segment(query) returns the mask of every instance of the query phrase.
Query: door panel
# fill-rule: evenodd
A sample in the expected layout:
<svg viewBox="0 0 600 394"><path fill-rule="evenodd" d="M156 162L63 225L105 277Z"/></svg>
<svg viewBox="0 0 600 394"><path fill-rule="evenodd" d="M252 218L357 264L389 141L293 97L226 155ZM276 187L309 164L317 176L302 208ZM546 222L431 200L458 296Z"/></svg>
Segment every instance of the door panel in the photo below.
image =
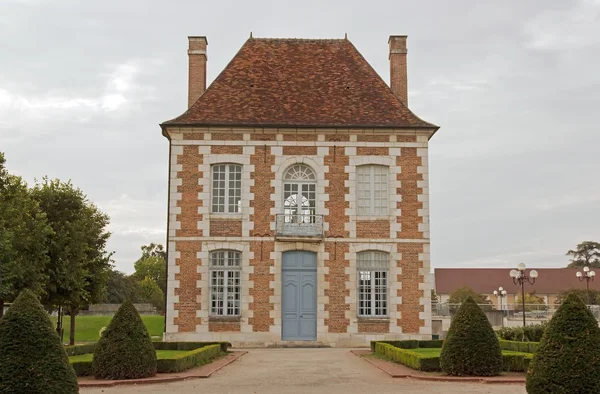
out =
<svg viewBox="0 0 600 394"><path fill-rule="evenodd" d="M316 317L317 313L316 278L316 253L301 251L293 251L283 253L282 292L282 340L316 340Z"/></svg>

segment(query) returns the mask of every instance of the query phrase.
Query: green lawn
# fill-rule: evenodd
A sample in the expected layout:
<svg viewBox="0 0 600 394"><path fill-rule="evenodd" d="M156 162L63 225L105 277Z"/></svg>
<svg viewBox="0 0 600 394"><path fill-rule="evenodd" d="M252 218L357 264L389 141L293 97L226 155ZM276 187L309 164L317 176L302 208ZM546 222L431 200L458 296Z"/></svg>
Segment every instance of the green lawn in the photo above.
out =
<svg viewBox="0 0 600 394"><path fill-rule="evenodd" d="M157 350L157 359L167 359L176 358L176 357L184 354L189 353L189 351L169 350ZM73 362L92 361L94 355L90 353L91 354L86 354L75 356L69 357L69 361L72 363Z"/></svg>
<svg viewBox="0 0 600 394"><path fill-rule="evenodd" d="M95 342L99 340L99 332L102 327L107 327L113 316L76 316L76 335L75 339L76 343L91 342ZM164 323L164 316L141 316L142 319L152 337L162 338ZM64 332L63 342L68 343L70 332L70 316L65 316L63 320ZM56 317L52 316L51 317L54 327L56 327Z"/></svg>
<svg viewBox="0 0 600 394"><path fill-rule="evenodd" d="M441 350L441 348L417 348L413 349L406 349L410 351L411 351L427 356L440 356ZM505 355L528 355L529 353L518 352L514 351L502 350L502 354Z"/></svg>

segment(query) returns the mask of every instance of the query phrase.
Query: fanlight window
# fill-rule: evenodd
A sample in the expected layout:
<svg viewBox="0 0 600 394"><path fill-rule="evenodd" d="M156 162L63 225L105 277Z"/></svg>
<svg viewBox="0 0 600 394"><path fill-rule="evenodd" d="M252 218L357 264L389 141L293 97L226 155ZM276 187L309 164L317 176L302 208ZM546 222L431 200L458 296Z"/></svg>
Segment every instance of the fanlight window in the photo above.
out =
<svg viewBox="0 0 600 394"><path fill-rule="evenodd" d="M288 169L284 175L284 182L283 186L284 190L284 211L286 223L314 223L314 219L316 203L316 176L313 170L309 167L303 164L295 164Z"/></svg>
<svg viewBox="0 0 600 394"><path fill-rule="evenodd" d="M284 180L307 181L315 181L316 177L314 171L309 167L305 165L301 164L297 164L290 167L286 172L284 176Z"/></svg>

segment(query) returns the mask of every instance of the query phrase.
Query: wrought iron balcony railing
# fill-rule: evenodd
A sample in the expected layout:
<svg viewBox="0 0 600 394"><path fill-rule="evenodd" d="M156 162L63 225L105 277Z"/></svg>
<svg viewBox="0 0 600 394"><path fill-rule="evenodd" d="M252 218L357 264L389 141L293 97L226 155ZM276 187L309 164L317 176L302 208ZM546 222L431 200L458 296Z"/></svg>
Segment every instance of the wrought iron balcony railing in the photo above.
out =
<svg viewBox="0 0 600 394"><path fill-rule="evenodd" d="M276 237L323 237L323 215L307 214L276 214Z"/></svg>

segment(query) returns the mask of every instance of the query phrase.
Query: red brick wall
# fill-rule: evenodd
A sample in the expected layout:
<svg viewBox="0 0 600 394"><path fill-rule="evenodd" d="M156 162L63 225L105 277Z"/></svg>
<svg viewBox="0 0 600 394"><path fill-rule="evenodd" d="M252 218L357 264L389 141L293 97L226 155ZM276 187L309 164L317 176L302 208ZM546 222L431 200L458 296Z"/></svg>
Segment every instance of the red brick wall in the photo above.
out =
<svg viewBox="0 0 600 394"><path fill-rule="evenodd" d="M210 236L215 237L242 237L242 220L218 219L210 219Z"/></svg>
<svg viewBox="0 0 600 394"><path fill-rule="evenodd" d="M317 147L315 146L284 146L283 149L283 155L300 155L298 156L307 155L317 155Z"/></svg>
<svg viewBox="0 0 600 394"><path fill-rule="evenodd" d="M357 150L357 155L361 156L370 155L385 156L389 156L389 148L383 147L358 147Z"/></svg>
<svg viewBox="0 0 600 394"><path fill-rule="evenodd" d="M212 146L211 147L211 154L239 154L239 155L243 154L243 148L242 146L220 145L214 145Z"/></svg>
<svg viewBox="0 0 600 394"><path fill-rule="evenodd" d="M275 202L271 200L271 194L274 193L274 187L271 186L271 180L275 179L275 175L272 171L271 167L275 161L275 157L270 153L270 148L266 146L255 146L255 154L251 155L249 164L254 165L255 172L250 176L254 181L254 186L250 187L250 192L254 194L254 198L249 202L250 206L254 208L254 214L250 216L250 221L254 223L253 236L272 236L272 232L269 224L275 220L274 216L270 212L271 208L275 206Z"/></svg>
<svg viewBox="0 0 600 394"><path fill-rule="evenodd" d="M249 322L254 332L268 332L270 325L274 325L274 320L270 316L270 311L274 309L274 305L270 301L270 296L274 295L274 289L270 289L270 284L274 279L274 275L270 273L270 268L275 263L270 259L270 255L274 250L274 242L256 241L250 243L250 251L254 254L254 258L250 260L250 265L254 267L254 272L249 275L249 280L254 282L254 286L250 290L250 295L253 296L253 302L249 306L249 310L253 310L253 317L249 318Z"/></svg>
<svg viewBox="0 0 600 394"><path fill-rule="evenodd" d="M362 220L356 222L356 230L357 238L390 238L390 224L388 220L385 220Z"/></svg>
<svg viewBox="0 0 600 394"><path fill-rule="evenodd" d="M196 332L196 325L201 324L201 319L196 317L196 311L201 309L201 303L197 301L201 294L201 290L197 285L197 281L203 279L201 274L197 273L198 267L202 264L201 260L197 257L197 252L201 251L201 241L176 241L176 251L180 252L180 256L175 262L179 268L179 273L175 273L175 280L179 280L179 288L176 288L174 294L179 297L179 301L174 307L179 316L174 319L174 324L178 326L178 332Z"/></svg>
<svg viewBox="0 0 600 394"><path fill-rule="evenodd" d="M236 133L230 132L228 133L213 133L211 136L211 140L236 141L240 141L243 140L243 133Z"/></svg>
<svg viewBox="0 0 600 394"><path fill-rule="evenodd" d="M397 236L398 238L411 239L423 239L423 233L418 230L418 225L422 222L422 218L418 214L418 210L423 208L423 203L418 201L418 195L423 192L422 188L417 188L417 181L422 180L422 174L417 173L417 167L422 164L421 158L417 156L416 148L401 148L401 156L397 158L397 165L401 166L401 173L397 175L397 179L401 181L401 188L397 191L402 197L402 201L398 203L398 208L401 209L401 216L397 219L401 224L401 230Z"/></svg>
<svg viewBox="0 0 600 394"><path fill-rule="evenodd" d="M176 231L176 236L181 237L203 236L202 231L198 229L198 222L202 220L202 215L198 213L198 208L203 203L198 198L198 193L203 192L203 187L198 183L199 178L203 176L202 172L198 171L198 166L203 162L203 155L199 154L198 146L183 146L183 155L179 155L177 163L182 165L182 171L176 175L182 180L182 184L177 188L177 192L181 194L181 200L178 201L177 206L181 208L181 214L177 215L177 219L181 224L181 228Z"/></svg>
<svg viewBox="0 0 600 394"><path fill-rule="evenodd" d="M389 321L372 321L364 320L358 322L358 333L389 333Z"/></svg>
<svg viewBox="0 0 600 394"><path fill-rule="evenodd" d="M350 321L345 315L346 311L350 310L350 305L346 303L346 297L349 296L349 289L345 286L350 277L346 273L346 267L349 267L349 261L345 259L345 255L349 250L349 244L345 242L327 242L325 245L325 252L329 254L329 258L324 261L324 265L328 268L328 274L325 274L325 281L329 283L329 288L324 291L326 296L329 298L329 302L325 305L325 311L329 312L329 318L325 319L325 325L330 333L346 333Z"/></svg>
<svg viewBox="0 0 600 394"><path fill-rule="evenodd" d="M237 322L228 322L222 321L224 322L214 321L209 321L209 325L208 323L210 333L211 332L240 332L241 330L241 326L239 321Z"/></svg>
<svg viewBox="0 0 600 394"><path fill-rule="evenodd" d="M423 276L419 274L419 268L423 267L422 261L419 260L419 253L423 252L423 244L399 243L396 250L403 256L399 264L402 269L402 274L396 279L402 283L402 287L398 292L398 296L402 297L402 303L398 305L398 311L401 312L401 318L397 321L398 326L402 327L403 333L418 333L421 326L424 326L425 322L419 318L419 312L423 312L424 308L420 303L419 297L423 297L423 291L419 289L419 283L423 281Z"/></svg>
<svg viewBox="0 0 600 394"><path fill-rule="evenodd" d="M357 135L357 141L360 142L389 142L390 140L390 136L388 135Z"/></svg>

